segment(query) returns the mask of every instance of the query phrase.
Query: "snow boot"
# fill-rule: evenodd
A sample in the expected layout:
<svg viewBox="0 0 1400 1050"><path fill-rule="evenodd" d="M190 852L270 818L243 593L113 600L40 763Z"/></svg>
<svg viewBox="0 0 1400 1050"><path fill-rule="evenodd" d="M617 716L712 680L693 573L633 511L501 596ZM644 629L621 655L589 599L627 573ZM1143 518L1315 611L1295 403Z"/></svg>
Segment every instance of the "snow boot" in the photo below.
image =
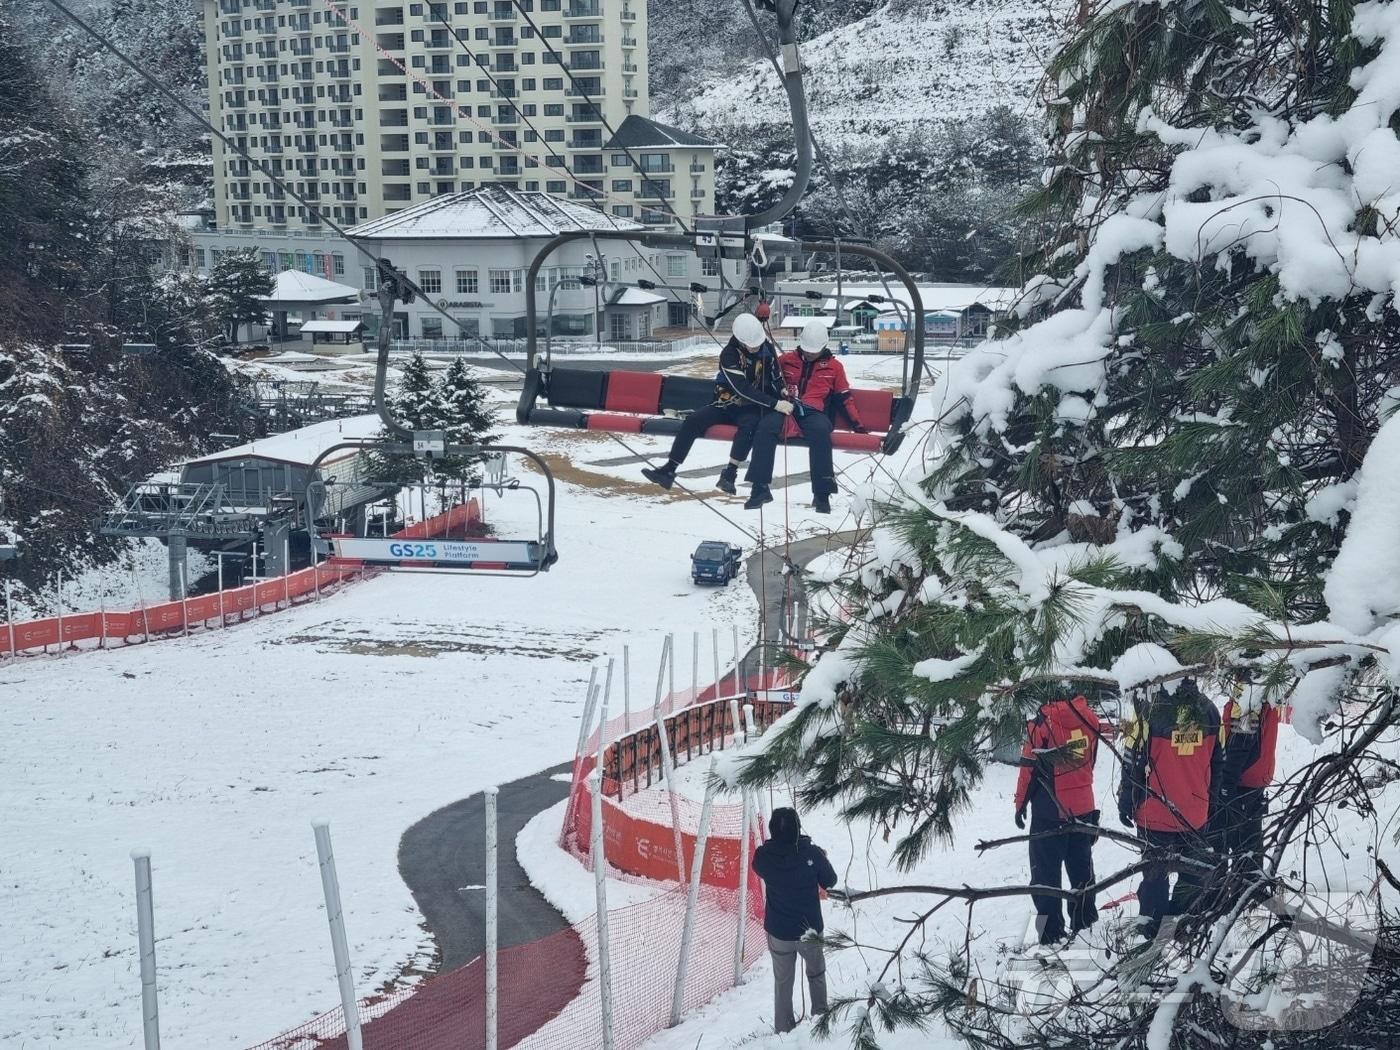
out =
<svg viewBox="0 0 1400 1050"><path fill-rule="evenodd" d="M737 495L737 466L731 463L724 467L716 484L717 489L731 495Z"/></svg>
<svg viewBox="0 0 1400 1050"><path fill-rule="evenodd" d="M744 505L744 509L749 510L759 509L766 504L772 502L774 498L768 485L754 484L749 497Z"/></svg>
<svg viewBox="0 0 1400 1050"><path fill-rule="evenodd" d="M831 509L830 496L826 494L814 495L813 509L820 514L831 514Z"/></svg>
<svg viewBox="0 0 1400 1050"><path fill-rule="evenodd" d="M676 479L676 466L669 462L658 468L645 468L642 472L643 476L666 490L670 490Z"/></svg>

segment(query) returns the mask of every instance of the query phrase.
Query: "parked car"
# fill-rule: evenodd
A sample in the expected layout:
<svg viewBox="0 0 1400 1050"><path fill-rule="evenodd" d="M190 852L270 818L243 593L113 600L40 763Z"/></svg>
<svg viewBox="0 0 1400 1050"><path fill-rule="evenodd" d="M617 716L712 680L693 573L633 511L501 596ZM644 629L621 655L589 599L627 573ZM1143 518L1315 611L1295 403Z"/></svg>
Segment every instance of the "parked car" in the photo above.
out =
<svg viewBox="0 0 1400 1050"><path fill-rule="evenodd" d="M720 541L705 541L700 544L692 555L692 579L696 584L711 583L725 586L739 573L742 556L742 551L740 547Z"/></svg>

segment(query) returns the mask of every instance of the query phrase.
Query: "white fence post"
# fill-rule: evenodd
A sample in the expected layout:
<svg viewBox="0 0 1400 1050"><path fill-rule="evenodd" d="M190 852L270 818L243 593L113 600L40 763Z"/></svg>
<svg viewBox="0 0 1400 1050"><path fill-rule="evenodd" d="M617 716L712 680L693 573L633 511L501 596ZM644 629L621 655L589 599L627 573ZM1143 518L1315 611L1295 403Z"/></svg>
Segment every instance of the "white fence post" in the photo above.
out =
<svg viewBox="0 0 1400 1050"><path fill-rule="evenodd" d="M623 688L624 710L623 714L624 724L624 734L630 733L630 647L624 644L623 651Z"/></svg>
<svg viewBox="0 0 1400 1050"><path fill-rule="evenodd" d="M656 721L661 715L660 709L667 666L667 662L671 651L672 636L668 635L663 643L663 647L661 661L658 667L658 674L651 720Z"/></svg>
<svg viewBox="0 0 1400 1050"><path fill-rule="evenodd" d="M484 791L486 850L485 894L486 902L486 947L485 951L486 985L486 1050L497 1050L498 1044L498 869L497 814L498 788L493 786Z"/></svg>
<svg viewBox="0 0 1400 1050"><path fill-rule="evenodd" d="M747 743L748 736L740 719L740 709L738 699L732 696L729 700L729 706L734 732L734 740L736 745L741 742Z"/></svg>
<svg viewBox="0 0 1400 1050"><path fill-rule="evenodd" d="M363 1045L339 888L331 842L329 825L328 821L320 820L313 823L319 865L331 936L335 968L347 1031L346 1035L348 1050L363 1050Z"/></svg>
<svg viewBox="0 0 1400 1050"><path fill-rule="evenodd" d="M601 793L604 752L606 745L606 727L609 704L607 695L605 690L602 702L599 721L599 738L596 754L594 772L598 778L596 790ZM607 868L605 858L599 853L592 852L592 840L590 846L590 858L594 872Z"/></svg>
<svg viewBox="0 0 1400 1050"><path fill-rule="evenodd" d="M722 694L722 688L720 670L720 659L718 651L718 628L712 628L712 657L713 667L714 699L718 699Z"/></svg>
<svg viewBox="0 0 1400 1050"><path fill-rule="evenodd" d="M603 1050L614 1050L610 956L608 942L608 915L606 895L606 864L595 863L594 868L599 957L599 981L603 1036ZM602 857L604 849L602 793L600 771L595 769L589 779L592 800L591 851L596 859Z"/></svg>
<svg viewBox="0 0 1400 1050"><path fill-rule="evenodd" d="M672 710L674 710L675 700L675 662L676 656L675 651L674 634L668 634L667 642L668 660L668 692L671 700Z"/></svg>
<svg viewBox="0 0 1400 1050"><path fill-rule="evenodd" d="M743 690L740 679L741 673L739 643L739 630L736 623L732 628L734 693L738 696Z"/></svg>
<svg viewBox="0 0 1400 1050"><path fill-rule="evenodd" d="M673 840L678 872L678 883L685 884L685 872L681 830L679 826L679 811L678 798L675 787L675 774L668 731L667 731L664 717L657 720L663 772L671 815L673 834Z"/></svg>
<svg viewBox="0 0 1400 1050"><path fill-rule="evenodd" d="M693 634L692 661L692 677L690 703L694 704L698 698L699 690L698 664L700 648L700 632L696 630Z"/></svg>
<svg viewBox="0 0 1400 1050"><path fill-rule="evenodd" d="M134 849L131 853L135 871L135 880L144 1044L145 1050L158 1050L160 1046L153 916L153 903L150 853L149 849Z"/></svg>
<svg viewBox="0 0 1400 1050"><path fill-rule="evenodd" d="M745 703L743 706L743 712L745 723L745 741L756 739L758 735L755 722L754 707L753 703Z"/></svg>
<svg viewBox="0 0 1400 1050"><path fill-rule="evenodd" d="M753 806L754 802L752 789L742 788L743 815L740 840L740 861L738 891L738 917L734 964L734 985L742 983L744 966L745 943L748 921L748 898Z"/></svg>
<svg viewBox="0 0 1400 1050"><path fill-rule="evenodd" d="M9 637L9 654L12 659L17 657L16 639L11 598L11 582L7 577L4 588L6 620Z"/></svg>
<svg viewBox="0 0 1400 1050"><path fill-rule="evenodd" d="M673 995L670 1026L674 1027L680 1023L683 1006L691 943L693 936L704 855L707 841L715 788L714 782L717 760L712 754L710 765L711 776L707 784L691 871L686 911L682 933L676 979Z"/></svg>
<svg viewBox="0 0 1400 1050"><path fill-rule="evenodd" d="M590 678L585 699L585 706L580 721L579 735L576 750L575 762L577 763L582 756L584 747L589 729L592 723L593 707L597 670L596 666L591 668Z"/></svg>

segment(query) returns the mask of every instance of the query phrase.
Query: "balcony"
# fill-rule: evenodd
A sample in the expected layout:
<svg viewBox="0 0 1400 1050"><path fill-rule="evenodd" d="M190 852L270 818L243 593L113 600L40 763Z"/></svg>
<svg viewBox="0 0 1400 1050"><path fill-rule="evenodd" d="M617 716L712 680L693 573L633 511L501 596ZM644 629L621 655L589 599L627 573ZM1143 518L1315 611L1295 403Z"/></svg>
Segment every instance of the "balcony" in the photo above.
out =
<svg viewBox="0 0 1400 1050"><path fill-rule="evenodd" d="M377 43L380 48L386 51L403 51L405 38L403 33L383 33L378 35L377 39Z"/></svg>
<svg viewBox="0 0 1400 1050"><path fill-rule="evenodd" d="M386 184L383 188L383 197L385 201L400 201L405 202L411 200L411 185L407 184Z"/></svg>
<svg viewBox="0 0 1400 1050"><path fill-rule="evenodd" d="M331 78L338 80L352 78L352 73L348 61L341 60L337 63L327 62L326 74ZM305 75L305 79L310 79L311 75L308 71ZM298 74L298 79L302 79L302 74Z"/></svg>
<svg viewBox="0 0 1400 1050"><path fill-rule="evenodd" d="M596 1L589 3L575 1L564 10L564 18L582 18L597 19L602 17L601 6Z"/></svg>
<svg viewBox="0 0 1400 1050"><path fill-rule="evenodd" d="M515 37L513 33L502 33L498 32L488 43L489 48L516 48L519 44L519 40Z"/></svg>
<svg viewBox="0 0 1400 1050"><path fill-rule="evenodd" d="M404 25L404 14L402 9L381 9L376 11L375 26L400 26Z"/></svg>
<svg viewBox="0 0 1400 1050"><path fill-rule="evenodd" d="M604 175L604 169L601 157L577 158L572 169L576 175Z"/></svg>
<svg viewBox="0 0 1400 1050"><path fill-rule="evenodd" d="M570 46L577 46L600 45L604 42L600 31L597 26L578 26L573 28L569 36L563 37L563 44Z"/></svg>
<svg viewBox="0 0 1400 1050"><path fill-rule="evenodd" d="M624 9L620 16L622 21L625 23L634 23L637 21L638 17L636 13L632 11Z"/></svg>
<svg viewBox="0 0 1400 1050"><path fill-rule="evenodd" d="M599 71L602 67L600 58L595 52L584 55L574 55L565 66L570 72L581 71Z"/></svg>
<svg viewBox="0 0 1400 1050"><path fill-rule="evenodd" d="M391 110L389 111L381 111L379 121L380 127L407 127L409 123L407 110Z"/></svg>
<svg viewBox="0 0 1400 1050"><path fill-rule="evenodd" d="M624 49L637 47L637 38L624 35L621 42Z"/></svg>
<svg viewBox="0 0 1400 1050"><path fill-rule="evenodd" d="M596 110L589 112L577 112L567 115L566 120L567 123L603 123L604 119L602 113Z"/></svg>
<svg viewBox="0 0 1400 1050"><path fill-rule="evenodd" d="M499 114L492 118L492 124L497 126L508 125L516 125L520 122L517 114L513 112L506 114Z"/></svg>
<svg viewBox="0 0 1400 1050"><path fill-rule="evenodd" d="M637 195L639 199L654 200L673 200L675 195L669 186L643 181Z"/></svg>
<svg viewBox="0 0 1400 1050"><path fill-rule="evenodd" d="M702 163L691 163L689 166L690 173L695 174L700 174L706 172L706 166Z"/></svg>
<svg viewBox="0 0 1400 1050"><path fill-rule="evenodd" d="M494 4L489 18L493 21L513 20L516 16L516 9L513 3L509 2L499 2Z"/></svg>
<svg viewBox="0 0 1400 1050"><path fill-rule="evenodd" d="M381 175L388 177L407 177L411 174L410 163L407 159L381 160Z"/></svg>
<svg viewBox="0 0 1400 1050"><path fill-rule="evenodd" d="M602 140L601 135L586 137L576 135L568 144L568 148L574 150L598 150L602 149Z"/></svg>
<svg viewBox="0 0 1400 1050"><path fill-rule="evenodd" d="M699 189L692 189L690 193L690 197L692 201L697 201L703 199L706 195L704 191Z"/></svg>
<svg viewBox="0 0 1400 1050"><path fill-rule="evenodd" d="M669 160L659 163L648 163L644 160L640 166L641 173L644 175L661 174L668 174L674 171L673 165Z"/></svg>
<svg viewBox="0 0 1400 1050"><path fill-rule="evenodd" d="M445 29L434 29L424 43L425 49L450 49L456 44L453 36Z"/></svg>

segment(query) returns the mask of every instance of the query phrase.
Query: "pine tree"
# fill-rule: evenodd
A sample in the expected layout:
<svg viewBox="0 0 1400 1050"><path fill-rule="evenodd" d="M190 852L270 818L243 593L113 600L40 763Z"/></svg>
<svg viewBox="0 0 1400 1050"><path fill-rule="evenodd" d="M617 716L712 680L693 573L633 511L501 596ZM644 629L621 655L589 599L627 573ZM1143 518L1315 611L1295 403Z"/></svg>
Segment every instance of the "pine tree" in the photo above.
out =
<svg viewBox="0 0 1400 1050"><path fill-rule="evenodd" d="M224 325L229 339L236 342L243 324L259 324L267 322L267 311L262 300L271 295L274 288L274 279L263 266L257 250L251 248L231 251L223 255L211 270L209 278L210 297L216 314Z"/></svg>
<svg viewBox="0 0 1400 1050"><path fill-rule="evenodd" d="M416 350L401 369L399 380L391 401L391 406L395 419L402 425L413 430L440 429L444 411L440 391L422 354Z"/></svg>
<svg viewBox="0 0 1400 1050"><path fill-rule="evenodd" d="M869 561L838 585L848 607L868 611L832 628L833 643L803 687L802 702L745 770L748 782L795 779L807 804L830 803L894 841L896 861L911 870L952 835L996 748L1016 739L1039 701L1083 691L1107 713L1189 675L1218 690L1244 681L1248 703L1291 703L1295 730L1327 748L1327 759L1301 772L1270 828L1272 858L1326 848L1326 835L1307 830L1341 805L1386 813L1387 756L1374 745L1396 721L1400 632L1389 633L1396 543L1379 531L1399 442L1400 321L1395 303L1393 164L1400 97L1387 88L1400 64L1400 21L1392 4L1165 1L1153 4L1097 3L1050 67L1054 154L1044 185L1025 210L1053 230L1032 261L1041 274L1000 336L951 365L932 391L928 415L941 420L941 454L933 471L889 491ZM924 1025L936 1014L975 1045L998 1047L1143 1045L1212 1046L1224 1013L1285 983L1288 973L1252 974L1253 984L1142 1004L1125 982L1027 1014L983 973L970 945L945 961L903 950L901 986L856 997L858 1041L872 1047L880 1026ZM1137 978L1169 985L1173 973L1216 971L1215 921L1229 926L1250 886L1230 875L1198 924L1183 926L1169 951L1142 959ZM1348 1032L1395 1029L1395 1012L1374 989L1396 983L1398 930L1384 924L1379 967Z"/></svg>
<svg viewBox="0 0 1400 1050"><path fill-rule="evenodd" d="M486 444L495 439L496 413L487 401L484 391L469 366L460 358L455 358L445 372L438 391L440 404L442 427L447 433L451 443L459 445ZM479 457L454 457L435 465L435 473L441 481L471 484L480 482L480 474L470 468L479 461Z"/></svg>

